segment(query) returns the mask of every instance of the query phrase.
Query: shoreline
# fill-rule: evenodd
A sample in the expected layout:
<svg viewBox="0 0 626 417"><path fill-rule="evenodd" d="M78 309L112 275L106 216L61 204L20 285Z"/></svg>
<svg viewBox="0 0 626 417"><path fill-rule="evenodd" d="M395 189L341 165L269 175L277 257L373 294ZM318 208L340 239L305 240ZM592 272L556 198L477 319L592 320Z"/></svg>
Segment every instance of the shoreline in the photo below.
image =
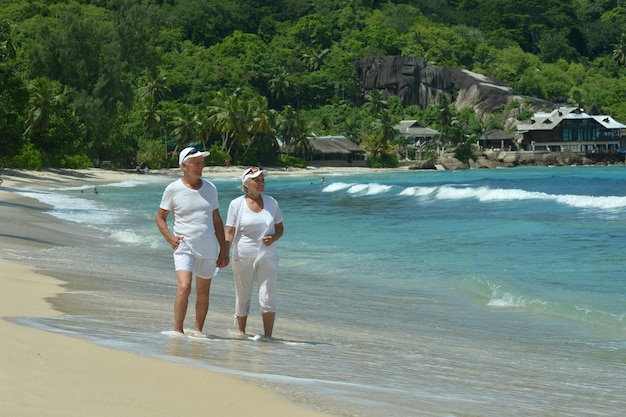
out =
<svg viewBox="0 0 626 417"><path fill-rule="evenodd" d="M94 186L117 182L121 182L146 177L146 174L139 173L134 170L113 170L98 168L74 169L47 169L39 171L5 168L2 175L3 182L0 186L0 190L10 191L15 188L25 187L37 190L48 190L55 187L68 186ZM332 167L308 168L263 168L269 171L269 175L275 176L292 175L303 175L322 176L336 174L361 174L387 172L407 172L411 169L408 165L395 168ZM206 179L231 177L239 179L242 173L247 167L239 166L222 167L218 166L204 167L203 175ZM152 169L147 176L162 176L176 178L181 176L180 168Z"/></svg>
<svg viewBox="0 0 626 417"><path fill-rule="evenodd" d="M3 371L0 375L0 407L7 416L28 417L35 415L46 417L67 416L96 417L104 415L131 415L135 417L171 416L197 413L202 410L225 417L252 415L263 417L285 416L321 417L330 415L295 404L273 392L232 376L100 346L78 338L21 325L10 319L20 317L53 317L59 315L47 300L64 291L64 281L38 273L20 261L10 250L75 245L86 239L98 239L81 233L82 227L59 220L46 213L47 205L11 191L25 187L37 190L45 190L60 186L95 185L130 180L140 174L123 172L96 170L52 170L37 172L4 169L4 181L0 189L0 302L0 354L3 358ZM224 175L233 175L240 170L235 170Z"/></svg>

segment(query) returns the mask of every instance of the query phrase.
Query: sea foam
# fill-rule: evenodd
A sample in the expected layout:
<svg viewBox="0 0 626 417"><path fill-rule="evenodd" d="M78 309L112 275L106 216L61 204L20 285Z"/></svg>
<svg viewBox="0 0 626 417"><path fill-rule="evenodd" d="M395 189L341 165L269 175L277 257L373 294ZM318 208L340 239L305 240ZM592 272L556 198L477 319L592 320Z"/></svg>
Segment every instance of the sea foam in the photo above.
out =
<svg viewBox="0 0 626 417"><path fill-rule="evenodd" d="M518 189L492 188L483 186L477 187L446 185L439 186L416 186L403 188L397 195L404 197L427 197L431 196L437 200L454 200L473 199L483 203L502 201L521 201L525 200L550 201L576 208L605 210L609 211L626 209L626 196L602 196L561 194L551 194L543 192ZM334 183L324 187L323 192L331 193L344 191L352 196L367 196L384 194L391 191L394 187L389 185L374 183Z"/></svg>
<svg viewBox="0 0 626 417"><path fill-rule="evenodd" d="M101 207L94 201L87 198L82 198L56 192L52 191L51 192L37 191L25 189L18 191L18 194L35 199L54 208L46 212L56 217L61 219L78 223L96 224L97 225L110 223L116 216L113 212Z"/></svg>

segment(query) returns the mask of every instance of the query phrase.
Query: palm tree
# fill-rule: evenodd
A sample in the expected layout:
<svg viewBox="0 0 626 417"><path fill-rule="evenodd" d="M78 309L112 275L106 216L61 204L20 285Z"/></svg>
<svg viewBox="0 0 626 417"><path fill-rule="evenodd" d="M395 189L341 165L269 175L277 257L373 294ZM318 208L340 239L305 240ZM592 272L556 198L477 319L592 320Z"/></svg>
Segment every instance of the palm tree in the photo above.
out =
<svg viewBox="0 0 626 417"><path fill-rule="evenodd" d="M283 143L288 147L292 138L297 135L299 113L290 105L286 105L283 109L278 120L278 128Z"/></svg>
<svg viewBox="0 0 626 417"><path fill-rule="evenodd" d="M237 141L244 136L247 126L243 119L246 112L244 109L245 102L235 94L226 96L223 92L218 92L211 102L208 110L209 120L222 137L221 150L230 154L232 148Z"/></svg>
<svg viewBox="0 0 626 417"><path fill-rule="evenodd" d="M392 141L396 138L399 133L394 128L396 122L390 111L382 111L371 127L370 133L366 136L361 145L372 156L371 160L379 159L383 164L398 150L392 145Z"/></svg>
<svg viewBox="0 0 626 417"><path fill-rule="evenodd" d="M161 71L158 75L153 75L146 72L143 77L143 84L138 90L138 95L141 100L148 100L154 107L165 97L167 92L169 92L169 87L165 86L166 78L165 73Z"/></svg>
<svg viewBox="0 0 626 417"><path fill-rule="evenodd" d="M258 161L265 157L274 158L280 149L276 137L278 113L275 110L269 109L258 108L253 123L253 133L252 138L256 146Z"/></svg>
<svg viewBox="0 0 626 417"><path fill-rule="evenodd" d="M326 48L319 51L313 51L309 53L302 54L302 60L304 64L308 71L316 71L320 69L324 63L325 59L330 52L330 48Z"/></svg>
<svg viewBox="0 0 626 417"><path fill-rule="evenodd" d="M166 77L163 72L154 77L146 73L143 78L145 83L138 89L138 96L143 105L144 134L146 138L151 137L155 137L158 133L161 122L161 118L158 112L160 102L165 96L169 89L165 84Z"/></svg>
<svg viewBox="0 0 626 417"><path fill-rule="evenodd" d="M344 122L344 135L348 138L356 143L360 143L361 139L367 136L367 123L363 120L359 118L347 117Z"/></svg>
<svg viewBox="0 0 626 417"><path fill-rule="evenodd" d="M441 131L439 141L437 141L437 156L440 157L440 147L443 143L443 136L446 129L450 124L452 117L452 113L450 107L450 103L447 95L441 93L438 98L439 110L440 121L441 127Z"/></svg>
<svg viewBox="0 0 626 417"><path fill-rule="evenodd" d="M149 106L151 107L146 107L142 110L144 125L144 136L147 138L154 137L159 130L161 123L161 118L156 106Z"/></svg>
<svg viewBox="0 0 626 417"><path fill-rule="evenodd" d="M626 66L626 33L622 33L619 42L613 45L614 49L613 50L613 58L618 64L622 66Z"/></svg>
<svg viewBox="0 0 626 417"><path fill-rule="evenodd" d="M276 140L277 120L277 114L274 110L268 109L266 97L261 96L257 96L252 99L245 102L242 121L247 125L246 135L242 135L239 139L240 145L247 145L243 155L248 153L249 149L254 145L257 151L257 159L261 159L265 155L269 156L274 154L278 149L278 144Z"/></svg>
<svg viewBox="0 0 626 417"><path fill-rule="evenodd" d="M206 144L211 134L215 129L215 125L213 120L209 118L208 114L202 112L197 115L198 133L199 137L201 140L203 149L206 149Z"/></svg>
<svg viewBox="0 0 626 417"><path fill-rule="evenodd" d="M274 121L275 117L272 111L268 109L266 97L258 96L249 102L250 106L250 110L252 110L251 125L251 131L252 135L269 133L274 129L275 125Z"/></svg>
<svg viewBox="0 0 626 417"><path fill-rule="evenodd" d="M199 130L198 119L192 106L186 104L179 107L179 115L172 120L172 125L174 128L171 133L173 138L177 145L177 149L186 147L190 143L195 141L199 135Z"/></svg>
<svg viewBox="0 0 626 417"><path fill-rule="evenodd" d="M277 107L288 95L289 90L291 89L291 85L289 81L289 73L283 68L281 68L278 74L277 74L272 78L268 81L268 87L272 97L275 101L274 102L274 107Z"/></svg>
<svg viewBox="0 0 626 417"><path fill-rule="evenodd" d="M69 93L67 86L59 95L60 85L57 81L53 81L46 77L40 77L31 81L27 87L29 94L29 108L27 121L28 125L23 135L26 135L35 131L42 131L47 129L52 109L55 105L63 103Z"/></svg>
<svg viewBox="0 0 626 417"><path fill-rule="evenodd" d="M378 129L378 135L384 148L388 148L389 144L400 134L394 127L396 123L392 114L388 111L385 111L380 114Z"/></svg>
<svg viewBox="0 0 626 417"><path fill-rule="evenodd" d="M292 153L307 160L314 153L314 149L303 130L298 130L295 136L292 137L289 148Z"/></svg>
<svg viewBox="0 0 626 417"><path fill-rule="evenodd" d="M301 113L297 111L291 106L285 106L278 120L278 131L287 151L307 160L312 154L314 150L306 135L307 127L306 122Z"/></svg>
<svg viewBox="0 0 626 417"><path fill-rule="evenodd" d="M366 101L365 108L374 115L378 115L382 113L387 107L387 103L383 98L380 90L371 90L365 97Z"/></svg>

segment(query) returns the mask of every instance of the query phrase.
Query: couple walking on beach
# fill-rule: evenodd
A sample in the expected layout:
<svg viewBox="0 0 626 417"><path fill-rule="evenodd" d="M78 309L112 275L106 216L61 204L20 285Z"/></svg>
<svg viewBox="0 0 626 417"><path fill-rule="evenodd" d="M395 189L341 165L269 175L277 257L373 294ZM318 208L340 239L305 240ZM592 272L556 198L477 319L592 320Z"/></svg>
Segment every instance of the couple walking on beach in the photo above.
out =
<svg viewBox="0 0 626 417"><path fill-rule="evenodd" d="M175 332L197 337L206 337L202 331L208 311L211 281L219 269L227 266L230 262L230 251L233 247L232 266L236 289L235 317L239 332L245 335L255 277L258 282L260 307L263 321L264 333L261 340L272 338L275 315L275 293L278 275L278 255L275 243L283 234L282 216L278 203L274 198L263 194L267 172L257 167L246 168L242 176L242 190L245 194L230 201L225 227L219 211L217 188L211 182L203 178L204 158L210 153L198 151L195 147L187 147L180 152L178 161L184 176L166 187L155 219L158 229L172 248L178 287L174 303ZM194 274L196 278L196 316L194 329L183 329ZM172 234L167 223L169 213L173 214L174 221Z"/></svg>

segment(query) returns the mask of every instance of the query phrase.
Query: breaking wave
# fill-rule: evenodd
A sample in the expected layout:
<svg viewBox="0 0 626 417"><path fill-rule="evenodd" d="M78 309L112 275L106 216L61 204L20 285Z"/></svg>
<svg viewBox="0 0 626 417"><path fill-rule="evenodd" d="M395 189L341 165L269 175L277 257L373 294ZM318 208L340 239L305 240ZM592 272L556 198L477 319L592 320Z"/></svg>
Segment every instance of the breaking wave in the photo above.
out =
<svg viewBox="0 0 626 417"><path fill-rule="evenodd" d="M322 191L326 193L345 193L352 196L366 196L393 193L398 196L407 197L430 198L436 200L459 200L472 199L483 203L507 201L535 200L550 201L568 206L585 209L612 210L626 209L626 196L603 196L560 194L550 194L542 192L514 189L492 188L484 186L476 187L465 186L461 187L449 185L429 186L418 186L401 188L397 186L374 183L346 183L340 182L327 185Z"/></svg>

